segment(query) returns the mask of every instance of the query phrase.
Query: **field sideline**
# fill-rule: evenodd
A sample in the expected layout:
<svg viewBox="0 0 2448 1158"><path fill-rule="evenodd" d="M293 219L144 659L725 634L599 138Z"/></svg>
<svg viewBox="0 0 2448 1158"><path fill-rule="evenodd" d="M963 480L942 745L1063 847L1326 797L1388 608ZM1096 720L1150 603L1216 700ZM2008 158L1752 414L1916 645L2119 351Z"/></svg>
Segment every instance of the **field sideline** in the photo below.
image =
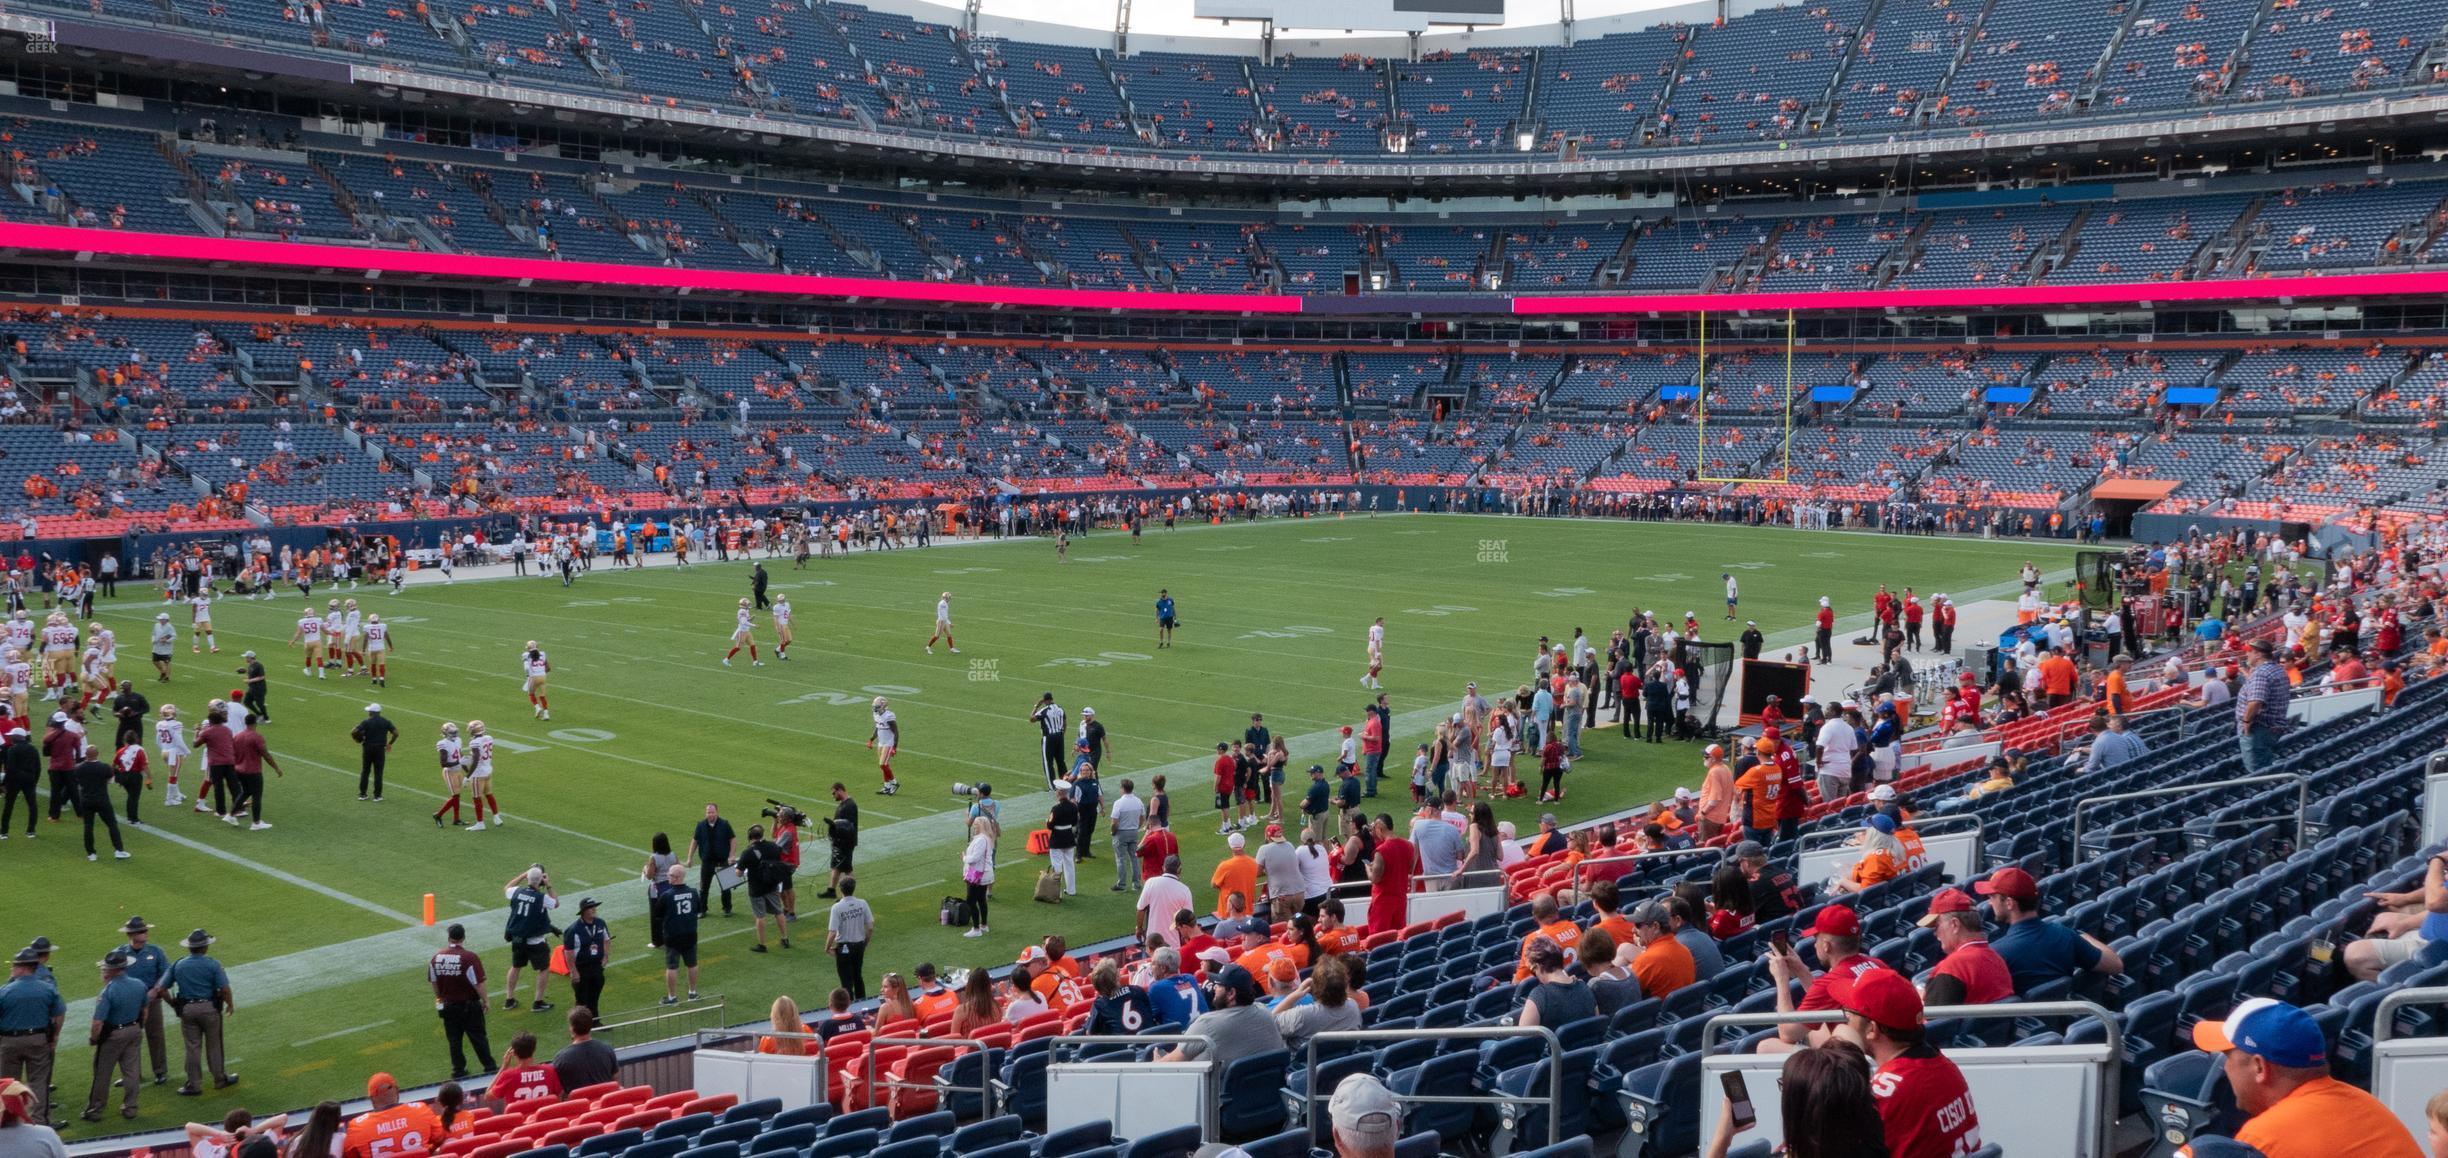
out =
<svg viewBox="0 0 2448 1158"><path fill-rule="evenodd" d="M0 900L0 928L64 945L53 963L72 1008L56 1075L55 1119L83 1108L91 1054L81 1046L99 957L129 914L142 914L166 948L197 925L218 934L240 1006L228 1029L238 1088L197 1099L172 1097L182 1062L173 1026L169 1085L146 1087L139 1129L217 1117L234 1104L268 1112L353 1093L368 1070L389 1069L410 1084L441 1079L448 1065L421 967L443 938L416 921L422 894L435 893L440 920L464 919L494 978L493 1046L525 1027L557 1047L561 1015L500 1011L502 881L535 860L551 869L570 918L579 894L600 896L614 931L609 1011L650 1007L661 995L660 954L647 948L640 869L651 834L668 831L677 848L709 800L744 833L768 796L825 816L832 781L848 783L863 811L860 888L880 912L868 978L930 958L947 968L1008 963L1021 944L1053 931L1080 945L1129 932L1130 896L1114 893L1109 850L1080 866L1079 896L1057 909L1028 902L1035 869L1017 838L1044 815L1030 706L1049 689L1072 717L1091 705L1112 733L1106 784L1165 773L1196 893L1221 852L1206 775L1216 741L1238 737L1253 710L1292 742L1294 791L1372 695L1358 686L1367 624L1385 615L1396 768L1471 679L1493 693L1523 681L1537 636L1606 638L1636 608L1700 614L1706 636L1726 639L1719 572L1743 578L1743 610L1781 647L1801 642L1821 594L1856 626L1879 582L1966 597L2006 590L2025 558L2061 570L2071 549L2033 544L1677 524L1390 515L1150 531L1139 543L1112 531L1076 539L1064 564L1045 540L863 554L847 559L767 562L774 593L793 597L799 636L792 660L721 667L735 599L748 593L745 562L610 573L607 562L567 590L551 579L420 582L394 598L378 583L342 592L395 625L391 688L301 676L288 643L301 602L226 600L216 607L222 654L191 655L182 636L172 684L153 683L142 640L158 604L133 583L103 613L122 639L121 674L195 725L247 647L262 651L272 682L267 740L288 774L269 783L266 833L230 829L147 794L128 862L85 863L72 819L0 845L19 887ZM804 932L791 950L751 956L748 915L707 921L703 989L726 997L728 1021L758 1021L777 992L818 1008L835 979L822 947L822 848L811 848L799 893ZM1586 734L1563 816L1586 817L1641 803L1698 778L1693 746L1633 744L1604 729ZM1006 799L1006 861L988 939L970 942L934 922L938 899L956 890L962 804L948 786L982 779ZM441 720L485 719L499 742L497 788L509 824L483 833L435 829L431 744ZM356 749L346 733L371 698L403 729L384 804L355 800ZM867 703L886 694L904 723L899 796L876 797ZM553 657L552 721L531 720L519 688L516 649L532 637ZM963 654L922 654L936 592L949 589ZM1156 650L1151 602L1163 586L1179 601L1177 647ZM1541 809L1525 798L1497 808L1527 833ZM1376 804L1400 816L1408 802L1399 773ZM116 1117L69 1131L72 1143L119 1130Z"/></svg>

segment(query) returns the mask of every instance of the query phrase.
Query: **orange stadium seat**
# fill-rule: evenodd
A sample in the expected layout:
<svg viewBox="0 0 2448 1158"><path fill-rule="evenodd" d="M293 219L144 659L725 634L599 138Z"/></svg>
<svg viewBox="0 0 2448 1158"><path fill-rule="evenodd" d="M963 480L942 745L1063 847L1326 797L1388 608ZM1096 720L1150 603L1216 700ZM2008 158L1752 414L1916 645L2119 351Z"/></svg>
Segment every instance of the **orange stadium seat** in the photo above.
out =
<svg viewBox="0 0 2448 1158"><path fill-rule="evenodd" d="M886 1080L878 1082L886 1087L891 1116L897 1121L936 1110L939 1099L933 1084L936 1073L955 1058L960 1051L951 1046L920 1049L905 1056L887 1072Z"/></svg>

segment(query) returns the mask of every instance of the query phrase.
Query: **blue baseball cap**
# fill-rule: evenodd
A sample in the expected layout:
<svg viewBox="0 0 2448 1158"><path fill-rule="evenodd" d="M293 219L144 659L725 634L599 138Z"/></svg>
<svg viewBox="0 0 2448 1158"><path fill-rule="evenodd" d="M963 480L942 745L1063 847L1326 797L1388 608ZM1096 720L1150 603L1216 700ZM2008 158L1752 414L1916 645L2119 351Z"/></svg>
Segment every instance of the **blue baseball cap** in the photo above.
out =
<svg viewBox="0 0 2448 1158"><path fill-rule="evenodd" d="M2238 1050L2284 1068L2307 1069L2327 1065L2327 1041L2316 1021L2296 1006L2269 998L2252 998L2238 1004L2223 1022L2202 1021L2194 1027L2193 1038L2196 1048L2215 1053Z"/></svg>

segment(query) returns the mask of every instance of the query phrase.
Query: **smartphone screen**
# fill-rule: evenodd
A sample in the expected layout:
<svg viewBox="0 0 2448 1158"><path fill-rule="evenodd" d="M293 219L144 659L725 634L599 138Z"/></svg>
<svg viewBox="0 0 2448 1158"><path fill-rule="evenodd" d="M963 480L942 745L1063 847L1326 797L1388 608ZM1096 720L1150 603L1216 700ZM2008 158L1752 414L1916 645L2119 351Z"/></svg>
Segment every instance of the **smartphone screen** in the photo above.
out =
<svg viewBox="0 0 2448 1158"><path fill-rule="evenodd" d="M1771 933L1771 943L1776 952L1780 954L1790 954L1792 950L1792 944L1786 932L1780 930Z"/></svg>
<svg viewBox="0 0 2448 1158"><path fill-rule="evenodd" d="M1738 1130L1748 1129L1756 1123L1755 1111L1748 1095L1746 1082L1741 1072L1728 1070L1721 1074L1723 1092L1730 1108L1734 1127Z"/></svg>

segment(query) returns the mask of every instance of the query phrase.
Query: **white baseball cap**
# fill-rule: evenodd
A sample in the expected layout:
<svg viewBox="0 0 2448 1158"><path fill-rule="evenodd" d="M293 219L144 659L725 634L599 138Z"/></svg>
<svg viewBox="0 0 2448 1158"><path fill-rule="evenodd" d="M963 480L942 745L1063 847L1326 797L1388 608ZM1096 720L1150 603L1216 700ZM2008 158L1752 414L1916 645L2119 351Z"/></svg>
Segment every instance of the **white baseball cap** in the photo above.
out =
<svg viewBox="0 0 2448 1158"><path fill-rule="evenodd" d="M1237 832L1228 836L1227 843L1229 848L1235 851L1241 851L1245 846L1245 840L1243 835Z"/></svg>
<svg viewBox="0 0 2448 1158"><path fill-rule="evenodd" d="M1868 794L1868 798L1875 802L1886 802L1893 801L1896 797L1896 790L1891 786L1882 784L1872 788Z"/></svg>

